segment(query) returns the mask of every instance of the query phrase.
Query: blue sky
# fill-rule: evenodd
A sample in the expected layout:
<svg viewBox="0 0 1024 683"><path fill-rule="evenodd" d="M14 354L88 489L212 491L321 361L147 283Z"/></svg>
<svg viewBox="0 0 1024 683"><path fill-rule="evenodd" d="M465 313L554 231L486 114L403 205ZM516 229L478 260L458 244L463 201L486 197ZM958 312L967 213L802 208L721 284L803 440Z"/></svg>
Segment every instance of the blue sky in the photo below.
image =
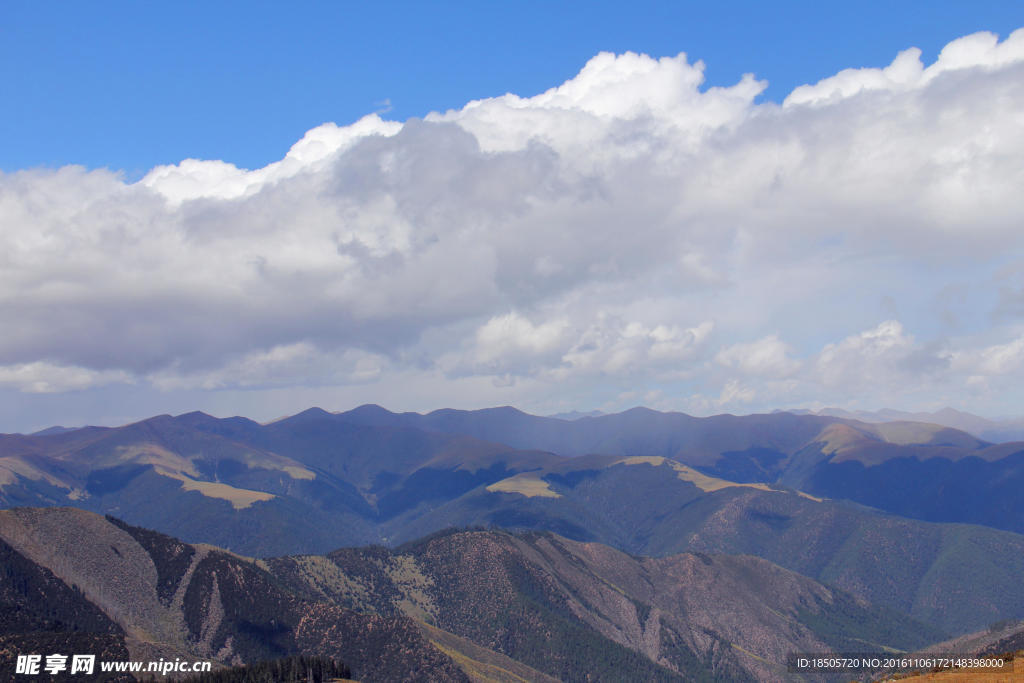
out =
<svg viewBox="0 0 1024 683"><path fill-rule="evenodd" d="M391 104L388 118L403 120L509 92L531 96L571 78L589 58L601 51L673 56L682 51L706 64L707 85L730 85L748 71L770 83L763 97L780 102L796 85L814 82L846 67L885 66L900 49L919 46L927 64L949 40L985 29L1004 36L1024 23L1024 5L1007 1L813 3L809 2L350 2L142 2L62 3L6 1L0 21L0 73L5 103L0 113L0 170L73 164L122 170L135 179L153 166L186 158L221 159L252 169L280 158L305 131L325 121L348 123Z"/></svg>
<svg viewBox="0 0 1024 683"><path fill-rule="evenodd" d="M1024 210L1024 5L1009 3L680 3L8 3L0 16L0 431L28 431L52 425L109 424L192 410L269 419L317 405L336 411L372 401L398 411L514 405L535 413L648 406L697 414L744 413L788 407L929 410L948 406L992 416L1019 414L1024 395Z"/></svg>

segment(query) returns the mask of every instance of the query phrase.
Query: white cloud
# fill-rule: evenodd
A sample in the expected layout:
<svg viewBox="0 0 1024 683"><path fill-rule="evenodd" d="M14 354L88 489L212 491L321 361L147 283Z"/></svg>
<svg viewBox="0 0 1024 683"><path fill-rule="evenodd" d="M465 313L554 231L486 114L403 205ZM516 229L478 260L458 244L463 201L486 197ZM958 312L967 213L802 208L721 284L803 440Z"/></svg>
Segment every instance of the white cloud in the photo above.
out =
<svg viewBox="0 0 1024 683"><path fill-rule="evenodd" d="M1007 343L990 345L975 349L970 349L955 351L951 356L951 364L954 369L968 374L975 378L976 383L984 376L1006 378L1017 382L1024 366L1024 336L1020 336Z"/></svg>
<svg viewBox="0 0 1024 683"><path fill-rule="evenodd" d="M310 130L289 151L284 159L253 171L242 169L224 161L187 159L175 165L164 165L153 168L139 183L158 192L174 205L197 198L234 199L254 194L267 184L292 177L301 172L323 170L324 163L362 139L373 135L392 136L401 129L401 123L381 120L378 114L371 114L348 126L341 127L329 122Z"/></svg>
<svg viewBox="0 0 1024 683"><path fill-rule="evenodd" d="M651 326L637 321L626 321L612 314L601 312L595 321L585 329L562 357L562 365L554 374L559 378L580 374L618 375L625 373L635 377L648 373L681 373L687 369L687 362L694 357L713 329L713 323L708 320L690 328L660 324Z"/></svg>
<svg viewBox="0 0 1024 683"><path fill-rule="evenodd" d="M935 63L926 68L920 60L921 49L910 48L899 53L889 66L881 69L875 68L846 69L813 85L804 85L797 88L785 99L784 106L808 104L815 105L834 103L867 90L879 90L900 91L924 86L941 74L971 68L994 69L1024 60L1024 28L1014 32L1001 43L993 32L981 32L960 38L946 45Z"/></svg>
<svg viewBox="0 0 1024 683"><path fill-rule="evenodd" d="M691 148L713 132L739 124L747 116L754 98L768 85L749 74L733 87L699 90L704 80L704 63L689 63L686 54L658 59L630 52L618 56L604 51L590 60L575 78L532 98L523 98L512 94L470 102L463 109L428 115L427 120L455 122L475 135L483 148L490 151L524 149L534 140L550 146L588 170L617 158L660 157L657 139L650 136L671 136L675 145L660 150L668 155Z"/></svg>
<svg viewBox="0 0 1024 683"><path fill-rule="evenodd" d="M361 384L378 380L389 363L386 357L354 349L348 349L335 353L325 353L306 341L291 344L281 345L265 350L251 352L230 360L221 367L205 371L181 372L174 367L156 372L147 377L153 386L163 391L187 389L264 388L301 385L308 386L327 385L331 386Z"/></svg>
<svg viewBox="0 0 1024 683"><path fill-rule="evenodd" d="M736 344L719 352L715 358L717 362L725 366L735 368L748 375L782 378L794 374L800 367L800 362L790 357L791 348L776 335L770 335L754 342Z"/></svg>
<svg viewBox="0 0 1024 683"><path fill-rule="evenodd" d="M0 386L12 387L22 392L41 394L84 390L112 384L130 384L133 380L128 373L121 371L95 371L87 368L57 365L41 361L35 362L0 366Z"/></svg>
<svg viewBox="0 0 1024 683"><path fill-rule="evenodd" d="M909 356L914 349L914 339L905 333L899 321L888 320L874 328L846 338L840 342L827 344L816 358L816 369L821 382L827 386L858 386L891 376Z"/></svg>
<svg viewBox="0 0 1024 683"><path fill-rule="evenodd" d="M467 373L490 374L510 379L515 376L537 376L556 381L591 376L630 374L634 376L669 372L677 374L686 370L689 361L693 359L713 329L713 322L707 321L691 328L658 324L652 325L626 319L623 311L600 309L591 316L577 314L575 321L564 315L537 324L517 312L493 317L475 331L470 351L450 355L442 361L455 376Z"/></svg>
<svg viewBox="0 0 1024 683"><path fill-rule="evenodd" d="M170 391L339 386L396 387L411 377L473 388L474 396L542 401L553 392L614 402L633 382L638 397L708 395L707 405L749 405L850 392L881 404L911 378L939 391L1000 369L1018 374L1014 312L993 319L1000 266L1024 259L1024 165L1024 31L1003 40L979 33L950 43L935 64L924 66L914 48L904 51L887 68L847 71L794 91L784 105L754 102L765 84L749 75L730 88L703 88L703 64L678 57L598 54L574 78L535 97L507 95L401 123L370 115L346 127L327 123L308 132L281 161L250 171L222 161L189 160L156 168L134 185L111 171L73 167L0 174L0 363L10 379L34 366L80 369L90 380L2 380L8 388L78 388L129 381ZM952 338L945 303L965 282L975 295L957 306L977 313Z"/></svg>
<svg viewBox="0 0 1024 683"><path fill-rule="evenodd" d="M737 380L730 380L725 385L716 403L719 406L727 406L748 403L754 400L756 393L752 388L742 386Z"/></svg>
<svg viewBox="0 0 1024 683"><path fill-rule="evenodd" d="M536 325L517 313L510 313L505 315L493 317L476 331L476 361L482 365L497 364L507 359L519 356L533 357L548 355L564 344L568 323L564 320L553 320Z"/></svg>

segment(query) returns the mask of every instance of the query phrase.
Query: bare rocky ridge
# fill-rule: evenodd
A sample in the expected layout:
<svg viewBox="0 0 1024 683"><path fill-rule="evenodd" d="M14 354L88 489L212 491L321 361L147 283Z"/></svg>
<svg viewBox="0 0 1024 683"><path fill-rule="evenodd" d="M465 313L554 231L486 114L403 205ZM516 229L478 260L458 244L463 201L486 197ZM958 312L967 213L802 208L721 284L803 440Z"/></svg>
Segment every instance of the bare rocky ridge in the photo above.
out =
<svg viewBox="0 0 1024 683"><path fill-rule="evenodd" d="M844 594L754 557L690 554L661 558L637 558L597 543L579 543L548 534L513 534L479 531L446 534L407 545L392 553L379 549L344 549L327 557L338 568L332 573L307 558L279 558L267 561L273 572L295 587L383 613L410 611L410 592L416 593L417 610L428 611L436 626L565 680L603 659L614 660L616 667L605 672L589 669L600 677L639 665L623 653L606 645L592 651L582 634L596 634L690 680L788 680L783 663L788 652L826 652L835 647L876 648L887 638L886 647L910 647L915 640L922 643L937 633L891 612L880 612ZM424 577L414 591L395 578L411 574Z"/></svg>
<svg viewBox="0 0 1024 683"><path fill-rule="evenodd" d="M19 508L0 512L0 535L16 550L30 560L49 569L67 584L78 586L84 596L125 629L127 642L157 643L178 652L186 650L185 626L180 612L161 605L156 592L157 572L150 555L126 532L99 516L72 508L41 509Z"/></svg>
<svg viewBox="0 0 1024 683"><path fill-rule="evenodd" d="M441 534L391 551L378 547L342 549L327 556L301 556L254 560L210 547L189 545L153 532L79 510L52 508L0 511L0 538L12 548L11 562L33 563L67 586L81 586L82 615L93 608L103 637L123 638L133 659L173 656L209 658L230 666L300 654L334 657L349 666L358 680L589 680L787 680L782 663L788 651L822 651L856 645L911 649L932 640L933 631L900 615L880 610L758 558L694 554L641 559L595 543L580 543L550 534L471 531Z"/></svg>
<svg viewBox="0 0 1024 683"><path fill-rule="evenodd" d="M461 681L467 678L448 656L430 645L412 621L400 617L358 613L334 604L308 601L288 591L254 561L208 547L192 547L186 562L167 567L186 545L173 539L79 510L63 508L32 509L20 508L0 512L0 537L16 554L8 562L30 562L81 594L80 614L92 609L110 620L95 626L75 626L123 644L128 649L108 658L146 660L165 658L211 659L229 666L292 654L315 653L342 659L364 681L417 680ZM39 639L25 633L4 633L0 642L12 643L5 660ZM12 596L12 610L30 609L31 584L21 597ZM42 625L52 637L71 638L59 622ZM177 582L161 583L160 574L179 577Z"/></svg>

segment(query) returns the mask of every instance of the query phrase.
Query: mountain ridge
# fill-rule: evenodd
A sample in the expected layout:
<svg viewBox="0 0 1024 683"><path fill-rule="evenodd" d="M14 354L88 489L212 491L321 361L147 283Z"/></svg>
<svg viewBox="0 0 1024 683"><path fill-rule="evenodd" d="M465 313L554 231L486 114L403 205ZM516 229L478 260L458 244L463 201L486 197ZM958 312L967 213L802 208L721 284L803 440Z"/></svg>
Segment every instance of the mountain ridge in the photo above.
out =
<svg viewBox="0 0 1024 683"><path fill-rule="evenodd" d="M600 544L575 542L549 533L450 530L391 550L371 547L339 549L325 556L290 556L256 560L193 544L73 508L0 510L0 543L11 547L25 567L49 572L66 586L79 585L81 610L92 604L113 622L96 622L134 658L153 656L203 658L234 665L298 654L332 657L350 667L358 680L404 680L417 670L431 680L466 680L481 667L526 674L535 670L561 680L785 680L785 652L847 647L866 638L899 649L923 646L941 634L898 613L877 609L844 593L755 557L687 553L661 558L637 558ZM0 637L18 649L22 633L14 623ZM58 625L50 624L51 637L69 637ZM26 604L23 598L8 596L10 608Z"/></svg>
<svg viewBox="0 0 1024 683"><path fill-rule="evenodd" d="M889 600L903 611L953 632L1021 616L1020 592L1011 573L1020 570L1021 535L994 528L1024 523L1019 487L1024 480L1024 448L1014 444L990 445L966 434L931 425L896 423L879 426L834 418L766 415L701 419L643 409L567 422L501 408L483 413L443 410L437 416L393 413L370 405L353 415L314 410L266 425L239 417L220 419L197 412L153 418L117 429L95 428L41 437L0 436L0 505L70 505L123 518L129 523L252 556L327 552L340 546L402 543L448 527L471 526L550 531L579 542L601 542L630 553L657 556L693 551L756 555L874 602ZM590 444L619 449L619 454L566 456L540 449L547 439L578 448ZM539 448L523 450L454 429L492 437L531 425L516 434ZM885 574L867 560L881 549L906 568ZM965 571L980 577L969 593L948 590ZM963 525L980 521L992 527Z"/></svg>

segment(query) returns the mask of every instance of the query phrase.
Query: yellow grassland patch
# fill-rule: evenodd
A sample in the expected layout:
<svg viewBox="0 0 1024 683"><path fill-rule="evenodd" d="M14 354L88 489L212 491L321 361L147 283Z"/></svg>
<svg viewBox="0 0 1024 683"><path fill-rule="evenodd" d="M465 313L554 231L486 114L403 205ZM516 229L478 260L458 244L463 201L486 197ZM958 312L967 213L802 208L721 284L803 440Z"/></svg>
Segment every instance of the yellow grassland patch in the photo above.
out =
<svg viewBox="0 0 1024 683"><path fill-rule="evenodd" d="M250 469L265 469L285 472L292 479L310 480L315 479L315 473L303 467L297 462L272 454L263 453L258 451L247 451L243 463Z"/></svg>
<svg viewBox="0 0 1024 683"><path fill-rule="evenodd" d="M243 555L231 550L221 547L202 542L191 544L193 547L206 553L214 552L223 553L231 556L238 560L249 564L254 563L261 568L269 571L269 566L264 560L249 556Z"/></svg>
<svg viewBox="0 0 1024 683"><path fill-rule="evenodd" d="M117 461L151 465L156 468L197 478L198 474L190 460L161 446L151 443L141 443L128 446L120 446L115 449Z"/></svg>
<svg viewBox="0 0 1024 683"><path fill-rule="evenodd" d="M0 487L15 483L18 476L37 481L44 481L56 487L71 490L70 495L74 496L80 493L73 487L16 456L0 457Z"/></svg>
<svg viewBox="0 0 1024 683"><path fill-rule="evenodd" d="M428 640L434 647L452 659L459 668L473 681L484 683L502 683L509 681L516 683L530 683L528 679L519 676L506 669L479 661L451 647L447 647L438 640Z"/></svg>
<svg viewBox="0 0 1024 683"><path fill-rule="evenodd" d="M558 679L546 675L493 650L489 650L470 641L430 625L422 621L417 621L420 630L430 643L439 650L448 655L473 683L556 683Z"/></svg>
<svg viewBox="0 0 1024 683"><path fill-rule="evenodd" d="M528 497L538 497L558 498L562 496L551 489L548 483L544 481L535 473L521 473L487 486L486 490L491 492L516 493Z"/></svg>
<svg viewBox="0 0 1024 683"><path fill-rule="evenodd" d="M301 480L310 480L315 479L316 475L310 470L297 466L284 466L280 468L289 475L292 479Z"/></svg>
<svg viewBox="0 0 1024 683"><path fill-rule="evenodd" d="M892 422L872 425L872 430L885 441L889 443L900 445L929 444L935 438L938 433L946 429L942 426L928 423L906 422Z"/></svg>
<svg viewBox="0 0 1024 683"><path fill-rule="evenodd" d="M171 471L161 467L154 468L158 474L180 481L184 490L189 491L196 491L207 497L222 499L229 501L235 510L247 508L256 502L266 501L276 498L273 494L257 491L238 488L222 483L195 480L180 472Z"/></svg>
<svg viewBox="0 0 1024 683"><path fill-rule="evenodd" d="M238 488L222 483L201 480L191 460L156 444L142 443L129 446L118 447L115 452L118 461L152 465L158 474L180 481L184 490L199 492L203 496L226 500L236 509L248 508L255 503L274 499L275 495L265 492ZM299 466L289 464L285 465L268 455L261 455L254 452L255 458L246 464L250 467L261 467L283 471L294 479L315 479L314 473Z"/></svg>
<svg viewBox="0 0 1024 683"><path fill-rule="evenodd" d="M199 476L191 460L184 456L152 443L141 443L136 445L118 447L115 452L118 461L152 465L183 474L194 479ZM284 472L293 479L311 480L315 478L315 473L307 469L294 461L278 456L257 451L247 451L244 463L249 468L270 469Z"/></svg>
<svg viewBox="0 0 1024 683"><path fill-rule="evenodd" d="M729 481L706 475L677 461L657 456L632 456L616 461L614 465L623 464L627 465L648 464L654 466L667 465L676 471L679 479L693 484L703 491L710 492L733 487L740 487L772 492L779 492L763 483L741 483ZM800 491L795 491L800 496L818 502L823 500Z"/></svg>
<svg viewBox="0 0 1024 683"><path fill-rule="evenodd" d="M829 455L833 455L859 444L870 438L861 432L847 425L836 423L826 427L814 440L823 442L822 453Z"/></svg>
<svg viewBox="0 0 1024 683"><path fill-rule="evenodd" d="M743 648L733 642L730 646L734 649L743 654L759 661L765 664L771 665L776 664L748 650Z"/></svg>

